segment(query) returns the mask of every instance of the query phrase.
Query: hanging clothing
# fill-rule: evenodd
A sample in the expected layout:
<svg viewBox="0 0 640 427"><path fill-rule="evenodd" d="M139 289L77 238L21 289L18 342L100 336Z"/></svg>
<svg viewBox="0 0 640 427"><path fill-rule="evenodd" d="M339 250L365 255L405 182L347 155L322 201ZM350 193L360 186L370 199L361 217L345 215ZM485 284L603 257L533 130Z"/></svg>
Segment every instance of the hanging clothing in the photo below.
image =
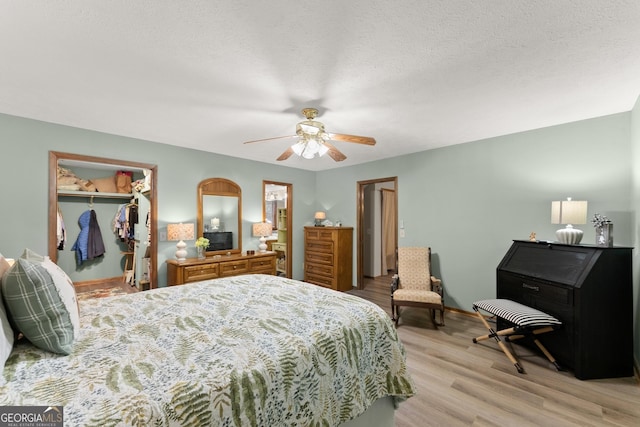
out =
<svg viewBox="0 0 640 427"><path fill-rule="evenodd" d="M135 227L138 223L139 219L138 214L138 205L134 204L127 205L128 211L128 235L130 239L135 239Z"/></svg>
<svg viewBox="0 0 640 427"><path fill-rule="evenodd" d="M56 231L57 241L57 246L56 244L58 250L63 250L66 242L66 230L62 214L58 206L57 213L57 227Z"/></svg>
<svg viewBox="0 0 640 427"><path fill-rule="evenodd" d="M135 227L139 221L138 214L138 205L133 203L120 205L113 221L113 230L122 242L129 242L135 239Z"/></svg>
<svg viewBox="0 0 640 427"><path fill-rule="evenodd" d="M96 214L94 210L89 210L82 213L79 218L78 223L81 229L77 239L72 248L73 251L76 251L76 262L79 267L83 262L102 256L105 252L105 248L98 222Z"/></svg>

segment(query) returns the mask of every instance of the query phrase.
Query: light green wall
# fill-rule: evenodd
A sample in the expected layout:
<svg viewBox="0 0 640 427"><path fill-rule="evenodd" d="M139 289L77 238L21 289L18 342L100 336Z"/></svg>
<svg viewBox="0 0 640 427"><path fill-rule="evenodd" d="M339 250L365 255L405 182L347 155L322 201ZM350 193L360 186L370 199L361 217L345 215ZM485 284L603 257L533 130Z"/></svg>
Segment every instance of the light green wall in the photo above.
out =
<svg viewBox="0 0 640 427"><path fill-rule="evenodd" d="M250 234L250 224L261 219L262 179L292 183L294 191L294 236L294 278L302 279L303 242L302 227L309 224L316 210L325 210L330 220L341 220L346 227L356 225L356 181L398 176L399 218L404 221L406 236L399 241L400 246L430 245L434 252L434 272L444 280L447 305L470 311L473 300L495 296L495 269L513 239L527 239L532 230L541 239L553 240L557 226L550 224L550 202L570 196L577 200L589 200L589 217L598 212L613 219L615 245L640 246L640 227L635 214L640 208L640 171L640 147L640 108L637 103L632 112L619 114L402 156L366 164L315 173L133 139L9 116L0 115L0 138L3 148L0 157L0 172L3 213L0 225L0 251L7 256L18 256L26 246L43 254L47 249L47 157L50 150L158 164L158 224L160 229L173 222L195 221L196 184L206 177L224 177L236 181L243 190L243 247L249 250L257 244ZM174 242L159 242L160 286L166 284L164 260L174 256ZM638 256L635 250L634 279L634 308L636 323L639 317ZM585 224L583 243L593 243L595 235L591 224ZM636 360L640 331L635 327Z"/></svg>
<svg viewBox="0 0 640 427"><path fill-rule="evenodd" d="M550 202L570 196L577 200L588 200L588 219L595 213L604 214L613 220L615 244L630 246L637 243L634 237L636 204L630 201L632 181L630 112L417 153L362 165L317 173L317 197L319 206L325 208L329 219L340 219L347 225L356 223L356 181L398 176L399 219L404 222L406 237L399 240L399 246L428 245L432 247L435 274L444 280L446 305L470 311L473 301L495 296L496 267L514 239L528 239L530 232L536 232L539 240L555 240L556 225L550 223ZM580 227L584 232L583 243L593 244L595 240L594 230L590 223Z"/></svg>
<svg viewBox="0 0 640 427"><path fill-rule="evenodd" d="M243 199L243 249L257 249L257 239L251 236L250 225L262 219L262 179L293 183L293 212L294 230L302 230L303 225L309 225L314 211L315 173L194 150L182 149L177 147L5 115L0 115L0 139L2 146L0 157L0 173L2 208L2 220L0 224L0 252L7 257L18 257L26 247L42 254L47 254L48 156L50 150L154 164L158 165L158 226L161 231L170 222L196 222L196 187L201 180L211 177L222 177L233 180L241 186ZM166 286L166 259L174 257L175 242L159 242L158 265L159 286ZM303 278L302 265L303 233L294 233L293 278ZM75 225L77 218L65 218L68 229ZM194 242L189 242L190 256L195 256ZM69 251L75 240L77 231L69 240ZM103 236L110 231L102 227ZM84 280L93 278L85 275Z"/></svg>

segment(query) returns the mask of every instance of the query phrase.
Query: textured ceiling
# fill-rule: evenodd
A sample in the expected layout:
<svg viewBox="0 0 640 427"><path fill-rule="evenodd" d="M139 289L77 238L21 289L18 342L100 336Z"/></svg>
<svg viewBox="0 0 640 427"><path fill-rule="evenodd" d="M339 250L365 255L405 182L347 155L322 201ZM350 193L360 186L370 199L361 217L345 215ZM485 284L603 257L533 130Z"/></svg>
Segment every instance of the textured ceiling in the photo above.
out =
<svg viewBox="0 0 640 427"><path fill-rule="evenodd" d="M311 170L322 170L630 110L640 93L640 1L564 0L435 1L431 0L377 1L308 1L304 0L178 1L171 0L107 1L1 1L0 6L0 112L35 119ZM349 158L338 164L327 158L304 160L293 156L285 162L274 161L292 141L275 141L247 145L244 141L294 134L302 107L317 107L327 131L375 137L378 143L373 147L337 142L333 144Z"/></svg>

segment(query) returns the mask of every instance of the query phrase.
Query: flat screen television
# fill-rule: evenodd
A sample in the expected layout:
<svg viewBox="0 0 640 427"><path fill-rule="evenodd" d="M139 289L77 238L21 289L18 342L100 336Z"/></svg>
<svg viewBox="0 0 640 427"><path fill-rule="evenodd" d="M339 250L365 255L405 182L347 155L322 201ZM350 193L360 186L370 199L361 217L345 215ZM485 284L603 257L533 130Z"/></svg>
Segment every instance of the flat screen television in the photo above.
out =
<svg viewBox="0 0 640 427"><path fill-rule="evenodd" d="M205 251L209 251L228 250L233 249L233 239L232 232L204 232L203 235L205 238L209 239L209 245Z"/></svg>

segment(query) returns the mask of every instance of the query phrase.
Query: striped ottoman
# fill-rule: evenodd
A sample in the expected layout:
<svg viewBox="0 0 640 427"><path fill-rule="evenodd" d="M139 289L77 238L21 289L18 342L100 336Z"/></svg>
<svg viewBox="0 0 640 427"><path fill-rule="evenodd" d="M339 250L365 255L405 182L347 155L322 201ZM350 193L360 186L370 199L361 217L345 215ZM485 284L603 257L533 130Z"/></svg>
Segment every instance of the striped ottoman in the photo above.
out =
<svg viewBox="0 0 640 427"><path fill-rule="evenodd" d="M557 370L562 370L553 357L537 338L536 336L543 333L550 332L560 327L562 323L554 317L541 311L507 299L489 299L473 302L473 309L490 333L473 339L474 343L491 338L494 338L502 350L520 373L524 373L523 368L508 349L500 337L504 336L506 341L511 341L526 337L532 337L533 341ZM514 325L513 327L495 331L489 324L480 310L487 312Z"/></svg>

